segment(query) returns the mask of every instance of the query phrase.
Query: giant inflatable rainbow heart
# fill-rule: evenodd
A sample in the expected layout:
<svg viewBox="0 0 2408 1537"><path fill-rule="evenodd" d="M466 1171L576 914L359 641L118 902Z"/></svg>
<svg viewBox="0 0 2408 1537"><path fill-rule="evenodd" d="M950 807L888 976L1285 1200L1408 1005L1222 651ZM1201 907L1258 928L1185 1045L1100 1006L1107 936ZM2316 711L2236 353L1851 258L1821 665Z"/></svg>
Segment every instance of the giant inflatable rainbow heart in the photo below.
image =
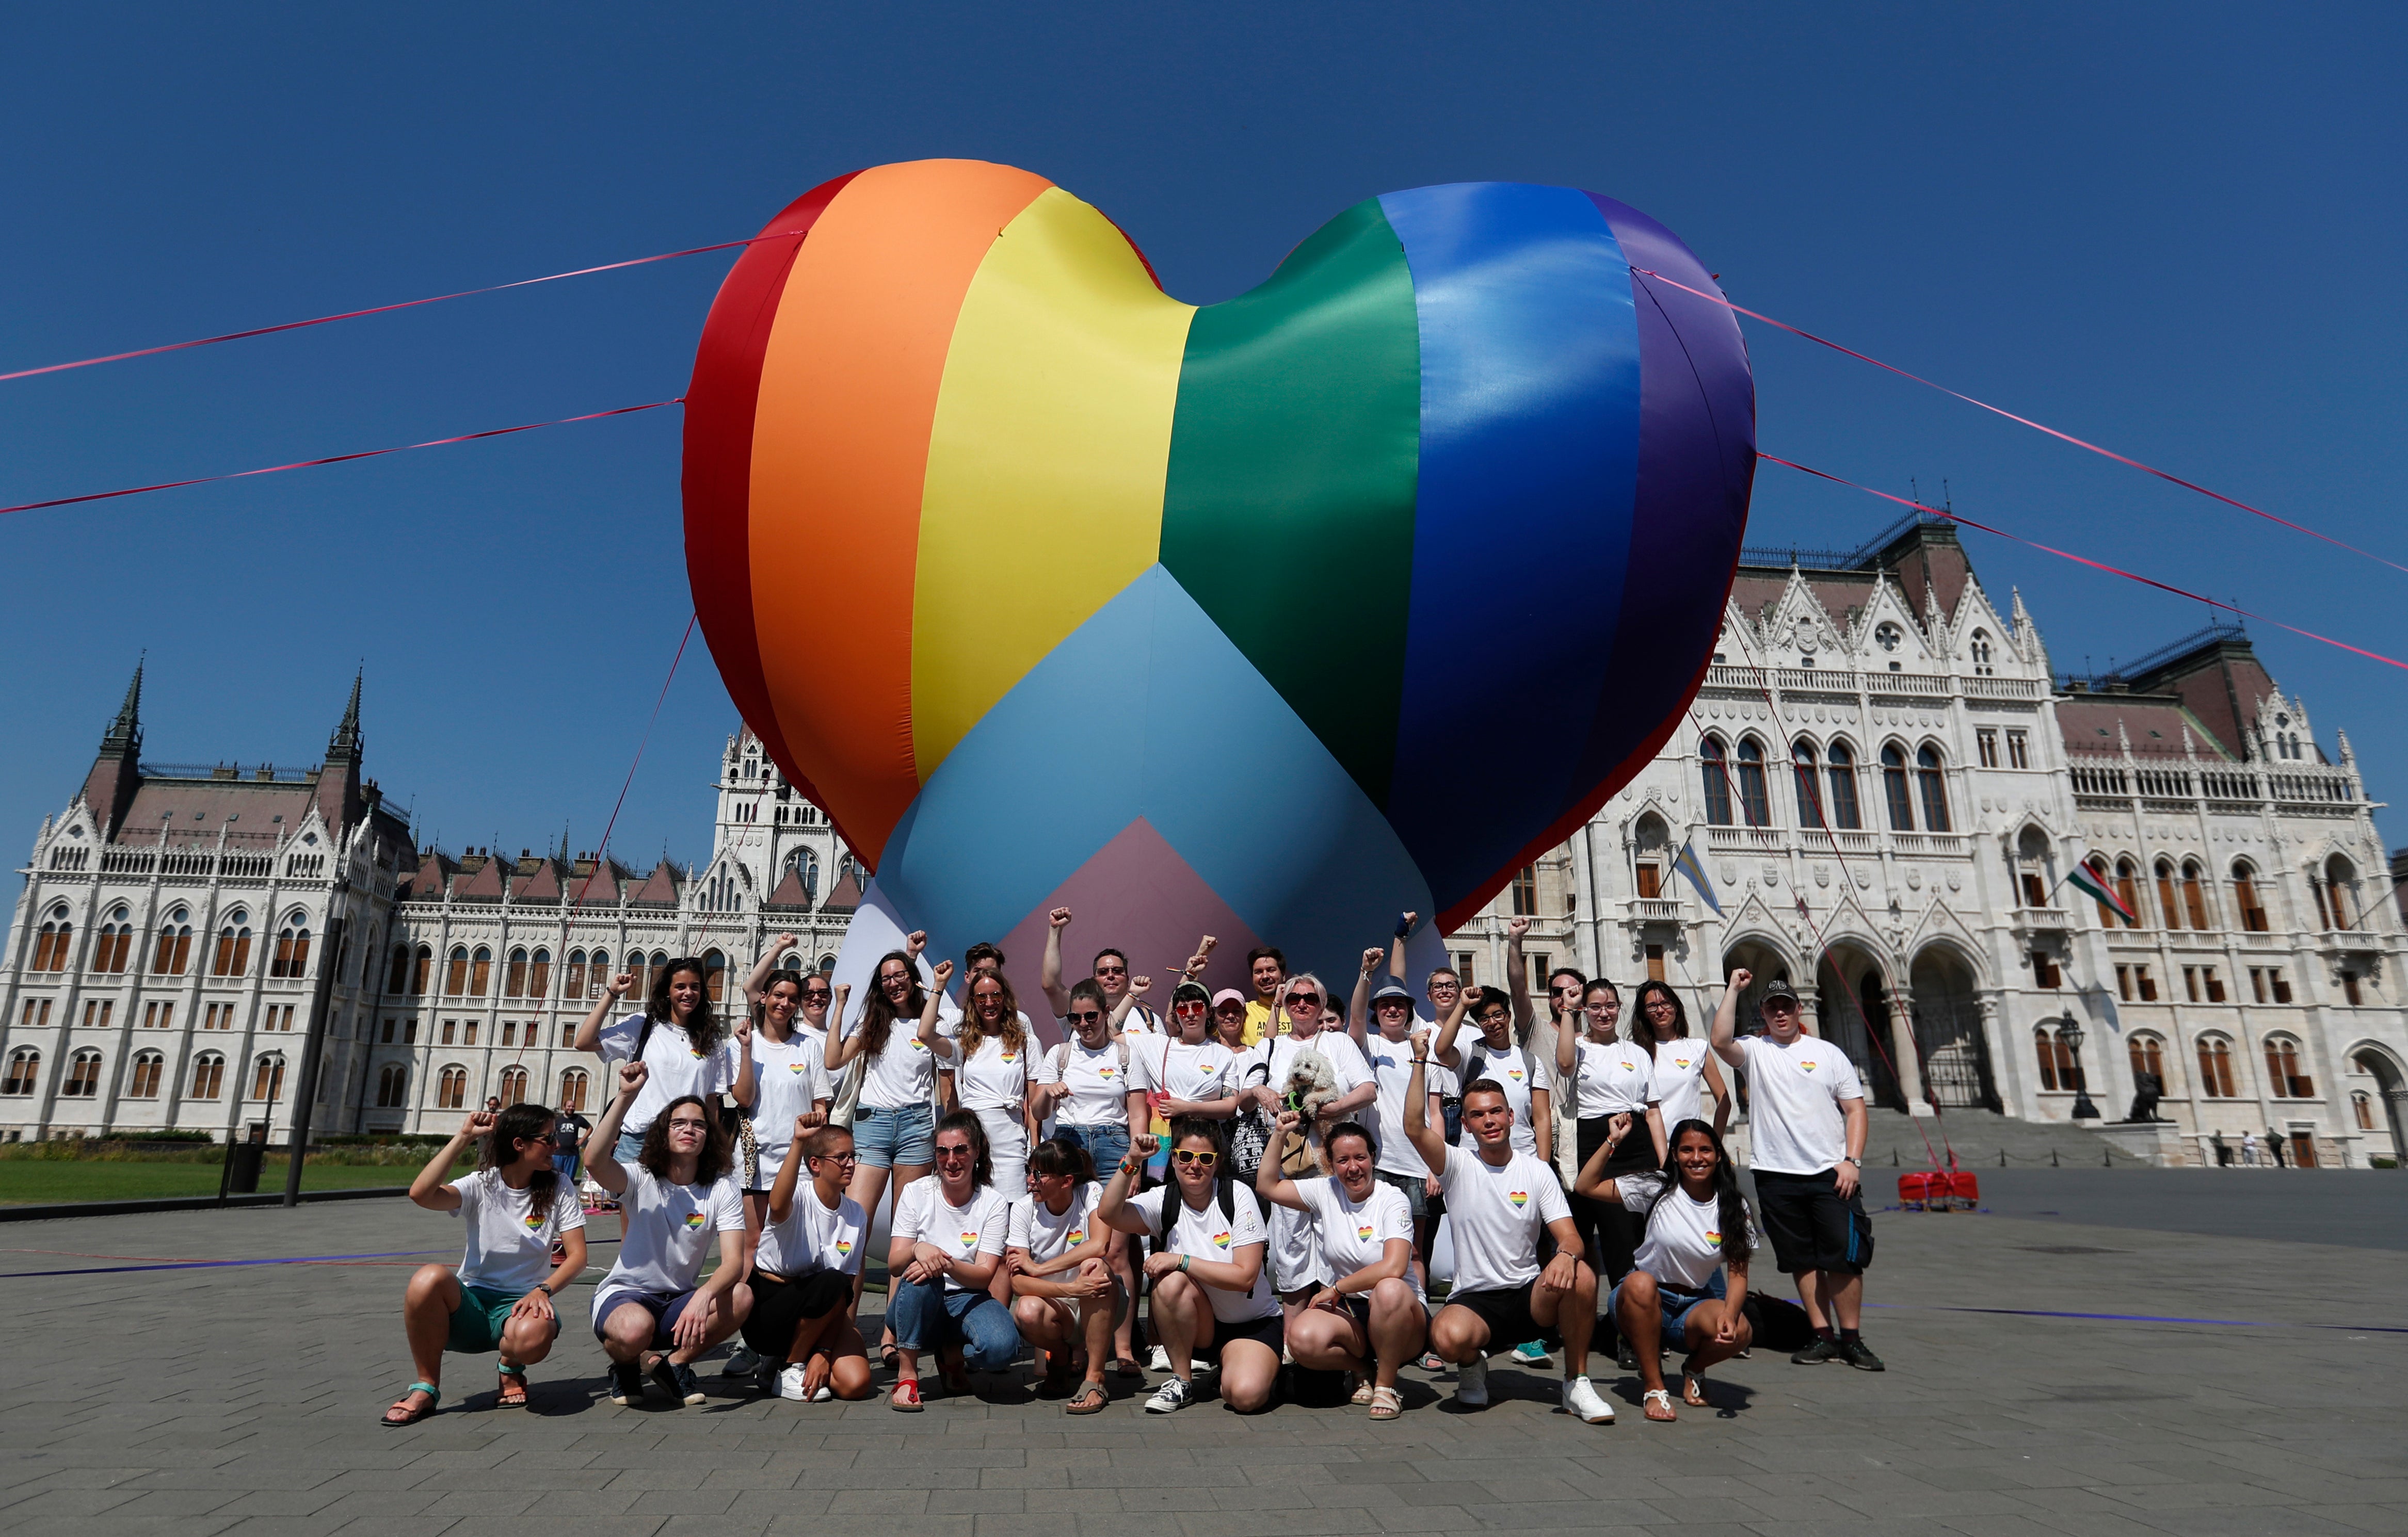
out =
<svg viewBox="0 0 2408 1537"><path fill-rule="evenodd" d="M737 263L709 315L686 406L685 529L695 608L728 689L754 733L876 874L838 974L853 980L902 928L926 928L940 954L998 940L1027 999L1050 906L1079 912L1075 947L1118 944L1140 972L1171 966L1208 931L1223 941L1213 983L1235 983L1246 946L1280 943L1296 965L1344 966L1413 908L1451 930L1593 811L1666 740L1707 665L1745 520L1754 459L1753 382L1731 313L1633 268L1712 292L1712 278L1670 232L1623 204L1576 190L1504 182L1431 187L1365 200L1312 234L1254 291L1202 309L1166 296L1129 238L1096 209L1035 174L982 162L932 161L878 166L824 183L784 209Z"/></svg>

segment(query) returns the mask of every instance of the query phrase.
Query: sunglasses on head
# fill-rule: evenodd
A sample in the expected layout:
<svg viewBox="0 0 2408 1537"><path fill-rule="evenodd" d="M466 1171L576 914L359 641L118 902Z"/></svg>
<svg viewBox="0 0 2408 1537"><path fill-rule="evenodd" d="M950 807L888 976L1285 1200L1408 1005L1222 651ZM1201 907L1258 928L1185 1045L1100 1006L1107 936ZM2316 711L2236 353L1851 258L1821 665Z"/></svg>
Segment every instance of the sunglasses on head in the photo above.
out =
<svg viewBox="0 0 2408 1537"><path fill-rule="evenodd" d="M1089 1010L1085 1011L1073 1011L1065 1018L1073 1024L1094 1022L1101 1019L1103 1016L1099 1010Z"/></svg>
<svg viewBox="0 0 2408 1537"><path fill-rule="evenodd" d="M1219 1154L1215 1151L1180 1148L1174 1151L1172 1157L1177 1163L1182 1165L1200 1165L1209 1167L1217 1163Z"/></svg>

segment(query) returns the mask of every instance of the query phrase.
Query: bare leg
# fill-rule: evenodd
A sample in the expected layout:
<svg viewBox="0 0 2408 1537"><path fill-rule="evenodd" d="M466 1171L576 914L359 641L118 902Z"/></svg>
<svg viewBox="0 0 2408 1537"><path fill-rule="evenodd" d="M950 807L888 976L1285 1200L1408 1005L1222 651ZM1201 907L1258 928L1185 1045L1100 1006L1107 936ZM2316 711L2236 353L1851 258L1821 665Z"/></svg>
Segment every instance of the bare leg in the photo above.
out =
<svg viewBox="0 0 2408 1537"><path fill-rule="evenodd" d="M1622 1336L1633 1348L1643 1391L1654 1391L1664 1388L1661 1362L1662 1308L1656 1278L1643 1270L1633 1270L1621 1281L1614 1306L1615 1321ZM1694 1329L1696 1316L1693 1312L1689 1327Z"/></svg>
<svg viewBox="0 0 2408 1537"><path fill-rule="evenodd" d="M705 1351L724 1341L738 1331L751 1308L752 1295L749 1288L739 1282L722 1297L713 1300L708 1316L705 1338L699 1345L690 1349L680 1347L672 1349L667 1358L674 1364L686 1365Z"/></svg>
<svg viewBox="0 0 2408 1537"><path fill-rule="evenodd" d="M1193 1380L1193 1354L1201 1325L1199 1311L1209 1317L1209 1306L1198 1288L1182 1274L1174 1272L1158 1278L1152 1295L1152 1316L1174 1374L1182 1380Z"/></svg>
<svg viewBox="0 0 2408 1537"><path fill-rule="evenodd" d="M1819 1332L1828 1332L1832 1327L1826 1314L1821 1294L1821 1273L1813 1270L1802 1270L1797 1273L1795 1279L1799 1300L1813 1328Z"/></svg>
<svg viewBox="0 0 2408 1537"><path fill-rule="evenodd" d="M1426 1337L1427 1315L1410 1286L1400 1278L1381 1281L1370 1295L1369 1338L1376 1357L1375 1387L1395 1388L1401 1364L1417 1358Z"/></svg>
<svg viewBox="0 0 2408 1537"><path fill-rule="evenodd" d="M1832 1272L1821 1272L1818 1276L1818 1288L1826 1301L1837 1329L1853 1333L1859 1329L1862 1283L1862 1274L1843 1274Z"/></svg>
<svg viewBox="0 0 2408 1537"><path fill-rule="evenodd" d="M1532 1284L1531 1312L1535 1321L1556 1330L1564 1341L1564 1375L1567 1380L1585 1374L1589 1345L1596 1323L1595 1303L1598 1282L1596 1273L1584 1262L1577 1264L1572 1288L1560 1291L1549 1287L1543 1277Z"/></svg>
<svg viewBox="0 0 2408 1537"><path fill-rule="evenodd" d="M1107 1256L1113 1274L1132 1300L1139 1295L1131 1252L1133 1246L1130 1234L1115 1232L1111 1241ZM1123 1359L1135 1360L1134 1330L1136 1310L1133 1304L1125 1316L1120 1319L1112 1331L1111 1354Z"/></svg>
<svg viewBox="0 0 2408 1537"><path fill-rule="evenodd" d="M1100 1386L1104 1378L1105 1362L1111 1350L1115 1318L1119 1306L1119 1297L1082 1299L1080 1303L1079 1327L1086 1356L1082 1376L1084 1382Z"/></svg>
<svg viewBox="0 0 2408 1537"><path fill-rule="evenodd" d="M1274 1391L1281 1362L1279 1353L1252 1340L1237 1340L1224 1345L1217 1390L1225 1405L1239 1413L1253 1414L1268 1407Z"/></svg>
<svg viewBox="0 0 2408 1537"><path fill-rule="evenodd" d="M1734 1357L1749 1346L1753 1330L1742 1315L1738 1319L1734 1337L1727 1343L1716 1339L1728 1304L1720 1301L1708 1301L1692 1309L1685 1323L1684 1341L1689 1356L1684 1370L1700 1373L1707 1367Z"/></svg>
<svg viewBox="0 0 2408 1537"><path fill-rule="evenodd" d="M655 1321L650 1311L639 1304L629 1302L613 1309L604 1321L603 1343L607 1357L615 1363L638 1362L650 1345L655 1331Z"/></svg>
<svg viewBox="0 0 2408 1537"><path fill-rule="evenodd" d="M1469 1308L1451 1304L1442 1308L1431 1322L1428 1347L1444 1360L1459 1366L1484 1360L1493 1344L1487 1322Z"/></svg>
<svg viewBox="0 0 2408 1537"><path fill-rule="evenodd" d="M454 1274L446 1266L431 1264L417 1268L407 1286L404 1303L405 1328L417 1381L439 1385L442 1356L449 1334L451 1315L464 1300ZM427 1395L415 1391L405 1394L403 1402L411 1409L423 1408Z"/></svg>

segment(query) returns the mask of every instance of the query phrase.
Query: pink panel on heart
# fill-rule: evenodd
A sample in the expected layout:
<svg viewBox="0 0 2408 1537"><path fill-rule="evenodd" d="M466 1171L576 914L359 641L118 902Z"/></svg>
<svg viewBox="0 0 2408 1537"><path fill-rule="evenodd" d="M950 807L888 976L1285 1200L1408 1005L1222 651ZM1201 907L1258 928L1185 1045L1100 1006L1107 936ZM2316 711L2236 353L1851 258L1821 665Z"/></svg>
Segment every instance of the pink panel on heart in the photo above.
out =
<svg viewBox="0 0 2408 1537"><path fill-rule="evenodd" d="M1134 819L996 941L1010 960L1006 969L1024 1008L1049 1046L1061 1033L1037 985L1051 909L1067 905L1075 915L1063 941L1065 985L1091 975L1096 951L1109 945L1126 951L1132 973L1154 979L1145 1003L1167 1014L1171 987L1200 936L1210 933L1219 941L1202 982L1214 991L1231 986L1254 997L1244 975L1246 951L1263 943L1144 818Z"/></svg>

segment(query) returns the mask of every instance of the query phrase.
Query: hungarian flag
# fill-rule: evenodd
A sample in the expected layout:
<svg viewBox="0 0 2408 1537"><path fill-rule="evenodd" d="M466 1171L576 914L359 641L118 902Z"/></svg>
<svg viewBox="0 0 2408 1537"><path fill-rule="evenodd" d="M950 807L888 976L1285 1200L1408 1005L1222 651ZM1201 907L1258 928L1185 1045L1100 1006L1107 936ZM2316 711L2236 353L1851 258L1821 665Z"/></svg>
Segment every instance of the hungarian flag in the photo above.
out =
<svg viewBox="0 0 2408 1537"><path fill-rule="evenodd" d="M2117 893L2102 873L2087 863L2076 862L2067 877L2067 882L2119 915L2129 924L2138 924L2137 916Z"/></svg>

